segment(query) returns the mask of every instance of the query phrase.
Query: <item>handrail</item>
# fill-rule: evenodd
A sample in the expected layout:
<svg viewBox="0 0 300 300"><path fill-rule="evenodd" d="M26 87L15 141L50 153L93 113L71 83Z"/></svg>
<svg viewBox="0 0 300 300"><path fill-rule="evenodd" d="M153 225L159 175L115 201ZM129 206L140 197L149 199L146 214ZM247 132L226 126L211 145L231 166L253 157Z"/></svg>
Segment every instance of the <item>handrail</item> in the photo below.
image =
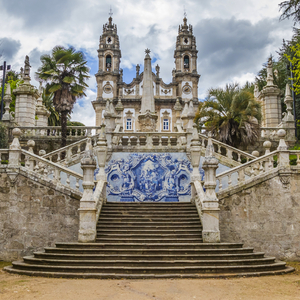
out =
<svg viewBox="0 0 300 300"><path fill-rule="evenodd" d="M102 180L99 180L96 185L96 188L93 195L93 199L95 203L96 213L96 222L99 218L101 210L106 198L106 181Z"/></svg>

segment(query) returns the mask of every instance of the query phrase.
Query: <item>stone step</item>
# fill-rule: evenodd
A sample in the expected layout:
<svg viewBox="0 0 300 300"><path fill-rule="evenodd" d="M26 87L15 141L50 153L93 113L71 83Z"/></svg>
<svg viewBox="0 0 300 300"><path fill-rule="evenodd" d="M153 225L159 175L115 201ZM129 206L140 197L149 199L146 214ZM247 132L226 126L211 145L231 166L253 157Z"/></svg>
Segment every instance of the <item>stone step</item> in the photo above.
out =
<svg viewBox="0 0 300 300"><path fill-rule="evenodd" d="M167 212L178 213L183 212L181 213L197 212L197 211L196 207L190 207L182 208L180 207L172 208L154 207L156 208L147 207L127 208L120 209L119 207L112 208L108 208L105 206L104 206L101 211L101 213L117 213L121 212L138 213L136 212L143 213L143 212L150 213L163 213Z"/></svg>
<svg viewBox="0 0 300 300"><path fill-rule="evenodd" d="M252 250L254 249L249 247L245 248L242 248L243 244L241 243L198 243L200 242L194 243L160 243L160 246L156 243L123 243L125 244L117 243L65 243L61 242L56 244L56 249L62 248L85 249L93 248L94 249L99 249L119 247L123 246L127 248L131 247L135 247L153 249L157 248L164 249L176 249L176 247L184 247L194 249L207 249L211 251L214 249L223 249L221 250L229 249ZM44 249L48 249L47 247Z"/></svg>
<svg viewBox="0 0 300 300"><path fill-rule="evenodd" d="M107 253L99 254L82 254L56 253L34 252L34 257L42 259L51 259L74 260L138 260L150 260L148 261L157 260L165 260L163 261L172 260L228 260L251 259L255 259L264 258L264 252L254 253L232 253L230 254L222 253L222 255L218 254L202 254L194 253L190 251L187 253L174 252L170 252L166 254L162 254L157 251L146 252L145 254L138 254L136 250L136 252L124 254L122 253L117 254L113 254L107 251Z"/></svg>
<svg viewBox="0 0 300 300"><path fill-rule="evenodd" d="M136 208L140 207L145 208L145 207L158 208L156 207L165 208L169 208L173 209L178 208L192 207L195 208L195 205L190 202L174 202L170 203L160 202L141 202L129 203L111 202L107 202L104 207L107 208L115 208L117 207L118 209L127 208Z"/></svg>
<svg viewBox="0 0 300 300"><path fill-rule="evenodd" d="M202 236L201 232L191 233L158 233L160 232L152 233L154 232L149 233L145 232L137 233L133 233L129 231L130 232L120 234L116 233L117 234L113 233L109 232L110 233L97 232L97 239L107 238L118 239L122 240L123 239L129 239L133 238L136 239L140 239L142 238L146 240L149 238L156 239L161 239L162 242L166 239L174 238L176 242L176 239L185 238L190 238L194 239L194 238L198 239L199 237L202 241Z"/></svg>
<svg viewBox="0 0 300 300"><path fill-rule="evenodd" d="M147 224L142 226L138 226L138 230L144 231L153 230L157 231L158 230L172 230L176 231L181 230L198 230L202 231L202 227L200 224L192 225L173 226L165 225L159 225L153 226L152 223L151 224ZM124 224L125 225L118 224L114 225L102 224L101 225L97 225L97 231L100 230L118 230L116 231L123 230L129 230L133 231L136 227L134 225Z"/></svg>
<svg viewBox="0 0 300 300"><path fill-rule="evenodd" d="M24 262L28 264L59 266L102 266L107 267L111 266L118 267L116 266L123 267L167 267L190 266L233 266L256 265L267 265L275 263L275 258L271 257L258 259L250 259L228 260L150 260L107 260L73 260L51 259L44 259L37 258L33 256L28 256L23 258Z"/></svg>
<svg viewBox="0 0 300 300"><path fill-rule="evenodd" d="M167 238L159 237L159 238L155 236L155 237L151 238L147 237L141 238L127 237L121 238L123 237L110 237L96 237L96 242L101 243L152 243L157 243L159 244L163 242L164 243L175 243L173 242L180 243L197 243L202 242L202 238L201 236L197 237L185 238L174 238L176 237L171 238Z"/></svg>
<svg viewBox="0 0 300 300"><path fill-rule="evenodd" d="M148 235L151 234L158 234L156 233L163 235L167 234L168 235L184 235L189 234L187 235L196 234L200 234L201 236L201 228L193 229L181 229L177 230L169 229L153 229L151 226L151 229L126 229L114 228L108 229L99 227L97 230L98 236L99 234L108 235L114 235L119 234L126 235L131 234L129 235L144 234Z"/></svg>
<svg viewBox="0 0 300 300"><path fill-rule="evenodd" d="M134 226L139 228L141 226L166 226L170 227L175 226L188 226L195 225L200 226L199 221L188 221L190 220L177 222L175 221L167 221L169 222L163 221L152 221L148 220L140 221L130 221L122 220L116 221L112 219L112 221L108 222L103 220L99 220L96 227L100 227L104 225L118 225L123 227L124 226Z"/></svg>
<svg viewBox="0 0 300 300"><path fill-rule="evenodd" d="M14 268L20 270L46 272L59 272L78 273L76 272L85 273L97 273L134 274L171 274L178 273L176 274L189 273L231 273L252 272L275 271L284 269L286 264L284 262L280 262L269 264L250 265L226 266L156 266L141 266L137 267L123 266L79 266L61 265L63 266L53 265L29 264L17 261L12 263Z"/></svg>
<svg viewBox="0 0 300 300"><path fill-rule="evenodd" d="M102 217L100 216L98 223L103 223L103 222L107 223L114 222L114 223L119 222L166 222L164 223L171 222L177 222L175 223L181 222L185 222L189 223L193 221L199 223L199 218L198 216L190 217L182 217L184 216L177 217L173 216L167 217L163 217L155 216L151 217L135 216L130 216L110 217Z"/></svg>
<svg viewBox="0 0 300 300"><path fill-rule="evenodd" d="M110 219L112 218L117 220L122 219L149 219L172 219L177 220L178 218L181 219L199 219L199 217L198 213L178 214L144 214L146 213L140 214L130 214L124 213L114 214L110 214L102 213L99 219L100 220L109 218Z"/></svg>

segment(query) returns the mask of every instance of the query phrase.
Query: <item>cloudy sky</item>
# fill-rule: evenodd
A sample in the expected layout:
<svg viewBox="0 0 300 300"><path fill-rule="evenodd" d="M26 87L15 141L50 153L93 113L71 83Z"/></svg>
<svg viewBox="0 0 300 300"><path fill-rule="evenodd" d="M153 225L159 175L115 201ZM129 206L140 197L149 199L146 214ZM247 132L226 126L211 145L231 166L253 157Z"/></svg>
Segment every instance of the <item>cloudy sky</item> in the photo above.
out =
<svg viewBox="0 0 300 300"><path fill-rule="evenodd" d="M193 24L198 50L198 71L201 75L199 83L199 99L204 99L208 88L222 86L226 83L252 81L262 65L270 54L275 55L282 43L282 39L290 39L292 35L292 21L278 21L280 14L278 10L278 5L282 0L147 0L21 0L0 0L1 25L0 30L0 65L4 59L11 65L13 69L18 71L23 64L25 55L29 55L33 74L40 65L40 56L45 53L49 53L55 45L67 46L72 45L86 54L91 76L86 98L77 101L72 116L73 120L80 121L87 125L95 125L94 113L91 102L96 96L96 84L94 75L97 71L97 50L103 24L107 22L110 5L113 12L113 22L117 24L122 54L121 66L124 71L124 81L129 83L135 75L135 64L143 64L144 48L150 48L153 61L161 66L161 76L166 83L171 82L171 72L174 67L174 61L173 57L178 27L182 23L184 7L187 13L188 23ZM38 85L36 81L32 80L33 84Z"/></svg>

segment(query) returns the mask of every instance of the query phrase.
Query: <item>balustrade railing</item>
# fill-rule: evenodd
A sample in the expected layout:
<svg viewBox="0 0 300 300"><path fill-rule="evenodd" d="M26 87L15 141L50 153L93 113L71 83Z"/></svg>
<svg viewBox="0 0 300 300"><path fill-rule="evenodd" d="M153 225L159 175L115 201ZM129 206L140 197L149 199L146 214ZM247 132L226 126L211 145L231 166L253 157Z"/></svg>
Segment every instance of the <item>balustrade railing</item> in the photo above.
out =
<svg viewBox="0 0 300 300"><path fill-rule="evenodd" d="M20 127L22 134L21 133L21 138L34 138L32 137L39 138L61 138L61 127L59 126L48 126L44 127L34 126L32 127ZM67 137L71 138L84 137L97 134L101 131L101 127L95 126L68 126L67 129ZM9 130L12 131L12 129ZM11 136L11 131L10 134Z"/></svg>
<svg viewBox="0 0 300 300"><path fill-rule="evenodd" d="M237 162L238 163L243 163L247 162L256 158L256 157L248 153L233 147L221 142L214 139L212 139L212 143L214 147L215 153L217 158L220 159L220 156L228 159L232 161L233 160ZM208 142L208 138L207 136L203 134L199 134L200 140L202 147L206 148L207 142Z"/></svg>
<svg viewBox="0 0 300 300"><path fill-rule="evenodd" d="M55 184L59 184L73 190L77 193L81 193L82 189L82 184L83 176L73 171L58 164L52 162L44 158L38 156L32 153L22 149L21 152L21 157L24 158L25 166L28 169L42 176L43 179L50 180Z"/></svg>
<svg viewBox="0 0 300 300"><path fill-rule="evenodd" d="M274 169L274 168L278 168L277 157L278 149L268 154L241 165L219 174L216 176L218 183L217 188L219 192L236 185L247 182L248 180L252 180L254 177L262 175L262 174Z"/></svg>
<svg viewBox="0 0 300 300"><path fill-rule="evenodd" d="M181 149L186 149L186 144L185 133L144 133L140 132L136 133L120 132L117 133L115 132L111 134L113 138L112 140L112 144L115 149L121 149L134 147L143 148L153 148L153 149L162 147L167 148L172 148L172 150Z"/></svg>
<svg viewBox="0 0 300 300"><path fill-rule="evenodd" d="M93 148L97 143L98 135L94 135L89 137L73 143L69 145L59 149L46 154L42 156L42 157L51 161L54 162L62 164L63 163L69 165L73 162L77 162L80 159L81 155L86 149L87 144L90 144Z"/></svg>

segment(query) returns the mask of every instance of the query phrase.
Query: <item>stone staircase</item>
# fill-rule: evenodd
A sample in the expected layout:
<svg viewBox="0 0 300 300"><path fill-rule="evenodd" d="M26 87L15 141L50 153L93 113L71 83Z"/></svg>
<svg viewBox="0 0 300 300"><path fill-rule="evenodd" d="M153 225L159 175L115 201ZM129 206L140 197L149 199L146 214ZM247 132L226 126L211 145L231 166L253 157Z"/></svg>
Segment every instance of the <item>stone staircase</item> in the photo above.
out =
<svg viewBox="0 0 300 300"><path fill-rule="evenodd" d="M97 226L97 238L95 243L56 243L56 247L47 247L44 252L35 252L33 256L27 257L21 262L13 262L13 267L5 267L6 271L19 274L51 277L80 278L134 278L138 279L147 278L198 278L271 275L282 274L293 271L293 268L287 267L284 262L275 262L275 258L271 257L266 258L263 253L254 253L252 248L242 248L243 244L231 243L225 243L207 244L203 243L201 233L202 229L196 207L190 203L108 203L103 206Z"/></svg>

